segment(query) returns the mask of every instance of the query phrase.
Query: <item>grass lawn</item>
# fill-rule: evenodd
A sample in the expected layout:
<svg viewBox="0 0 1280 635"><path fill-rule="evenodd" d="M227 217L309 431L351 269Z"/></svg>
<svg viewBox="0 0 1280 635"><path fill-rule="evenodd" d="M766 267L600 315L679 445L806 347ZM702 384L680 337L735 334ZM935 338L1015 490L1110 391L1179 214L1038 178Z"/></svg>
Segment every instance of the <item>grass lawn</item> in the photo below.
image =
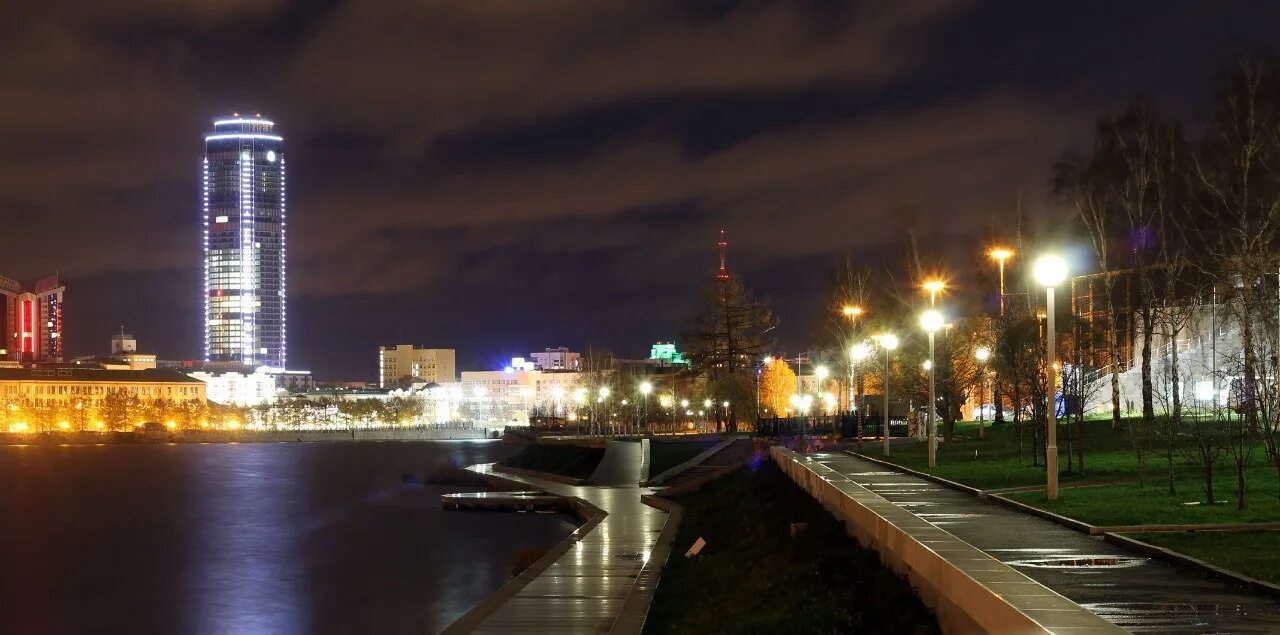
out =
<svg viewBox="0 0 1280 635"><path fill-rule="evenodd" d="M890 456L883 457L880 444L865 443L862 453L982 489L992 489L1044 484L1043 447L1038 447L1037 465L1032 465L1033 440L1031 427L1024 422L1020 441L1019 431L1011 422L997 428L987 424L984 438L979 438L978 426L970 422L957 422L954 440L939 444L936 468L927 469L927 448L924 442L893 446ZM1139 470L1126 430L1113 431L1109 419L1084 422L1086 473L1081 475L1076 462L1077 449L1065 423L1059 427L1060 483L1069 484L1138 480ZM1199 491L1198 468L1178 449L1174 449L1175 472L1182 489ZM1146 472L1148 483L1163 483L1166 466L1160 439L1151 442ZM1226 498L1234 486L1230 459L1225 457L1219 463L1220 475L1215 485L1217 498ZM1274 494L1275 474L1264 469L1249 481L1251 487L1258 486ZM1265 456L1260 443L1253 453L1252 466L1265 467Z"/></svg>
<svg viewBox="0 0 1280 635"><path fill-rule="evenodd" d="M579 479L586 479L593 473L603 457L605 449L597 447L590 447L565 444L536 444L527 446L518 453L500 462L504 466L552 473Z"/></svg>
<svg viewBox="0 0 1280 635"><path fill-rule="evenodd" d="M697 440L665 441L650 440L650 457L649 478L654 477L673 467L691 459L720 442L722 439L718 437L710 437Z"/></svg>
<svg viewBox="0 0 1280 635"><path fill-rule="evenodd" d="M1176 495L1170 496L1165 482L1148 482L1144 487L1134 483L1060 490L1058 500L1048 502L1043 491L1005 494L1009 498L1095 525L1185 524L1280 521L1280 507L1274 473L1269 467L1254 467L1247 474L1248 490L1246 495L1247 509L1242 511L1236 509L1233 477L1222 473L1215 485L1215 497L1222 503L1213 505L1187 504L1205 500L1200 481L1187 477L1182 479Z"/></svg>
<svg viewBox="0 0 1280 635"><path fill-rule="evenodd" d="M1126 534L1132 538L1169 549L1254 578L1280 584L1280 531L1249 531L1245 532L1179 532Z"/></svg>
<svg viewBox="0 0 1280 635"><path fill-rule="evenodd" d="M938 633L936 621L905 580L880 565L877 553L860 548L839 523L770 461L754 471L744 467L679 499L685 513L645 625L645 633ZM708 543L699 556L687 560L682 554L700 536ZM807 522L808 528L792 539L789 526L794 522Z"/></svg>

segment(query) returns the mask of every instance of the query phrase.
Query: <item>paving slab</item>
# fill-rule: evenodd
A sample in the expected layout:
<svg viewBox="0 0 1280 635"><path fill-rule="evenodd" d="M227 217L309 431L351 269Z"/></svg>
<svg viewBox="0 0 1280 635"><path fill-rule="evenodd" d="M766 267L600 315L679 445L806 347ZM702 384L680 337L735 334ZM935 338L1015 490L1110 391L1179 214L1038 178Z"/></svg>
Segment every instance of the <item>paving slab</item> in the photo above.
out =
<svg viewBox="0 0 1280 635"><path fill-rule="evenodd" d="M1034 516L1012 510L968 494L840 452L810 454L810 459L889 501L913 515L958 538L1122 628L1134 632L1167 633L1280 633L1280 602L1244 588L1138 554ZM1057 633L1070 633L1075 626L1065 613L1059 622L1051 609L1035 613ZM989 584L1005 584L992 579Z"/></svg>

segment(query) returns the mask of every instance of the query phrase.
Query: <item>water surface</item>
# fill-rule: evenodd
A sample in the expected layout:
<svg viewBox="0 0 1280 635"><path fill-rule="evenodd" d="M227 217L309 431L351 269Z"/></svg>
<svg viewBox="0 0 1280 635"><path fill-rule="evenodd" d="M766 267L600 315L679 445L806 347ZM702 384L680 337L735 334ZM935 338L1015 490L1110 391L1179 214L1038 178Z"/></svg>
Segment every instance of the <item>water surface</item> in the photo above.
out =
<svg viewBox="0 0 1280 635"><path fill-rule="evenodd" d="M490 442L334 442L318 443L36 446L0 446L0 633L237 633L422 633L439 631L510 577L513 558L520 549L549 547L573 530L575 524L566 516L442 511L439 495L464 488L401 485L401 473L501 459L516 450Z"/></svg>

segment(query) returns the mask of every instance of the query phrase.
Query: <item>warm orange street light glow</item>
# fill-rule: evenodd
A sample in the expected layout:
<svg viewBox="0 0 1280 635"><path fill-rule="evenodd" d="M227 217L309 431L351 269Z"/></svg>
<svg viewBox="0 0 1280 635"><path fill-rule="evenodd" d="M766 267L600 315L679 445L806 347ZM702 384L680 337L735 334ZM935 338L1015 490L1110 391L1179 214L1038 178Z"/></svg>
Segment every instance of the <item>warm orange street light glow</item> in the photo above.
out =
<svg viewBox="0 0 1280 635"><path fill-rule="evenodd" d="M852 317L857 317L861 315L864 311L862 307L855 305L846 305L842 308L842 312L845 316Z"/></svg>
<svg viewBox="0 0 1280 635"><path fill-rule="evenodd" d="M934 279L926 280L922 285L922 287L929 292L931 305L936 304L936 300L938 293L944 289L946 285L945 281L936 278Z"/></svg>
<svg viewBox="0 0 1280 635"><path fill-rule="evenodd" d="M989 257L997 261L1002 263L1013 256L1014 252L1010 249L1004 248L993 248L988 253Z"/></svg>

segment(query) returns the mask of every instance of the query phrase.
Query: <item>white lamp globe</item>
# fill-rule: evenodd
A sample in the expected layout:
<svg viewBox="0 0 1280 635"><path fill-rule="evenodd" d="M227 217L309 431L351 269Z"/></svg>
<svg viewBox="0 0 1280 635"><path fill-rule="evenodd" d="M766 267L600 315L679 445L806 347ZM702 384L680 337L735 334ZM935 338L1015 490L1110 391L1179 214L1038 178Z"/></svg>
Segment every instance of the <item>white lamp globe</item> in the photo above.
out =
<svg viewBox="0 0 1280 635"><path fill-rule="evenodd" d="M1068 270L1066 261L1058 255L1050 254L1039 257L1033 265L1033 276L1040 285L1047 287L1053 287L1062 283L1067 278Z"/></svg>

